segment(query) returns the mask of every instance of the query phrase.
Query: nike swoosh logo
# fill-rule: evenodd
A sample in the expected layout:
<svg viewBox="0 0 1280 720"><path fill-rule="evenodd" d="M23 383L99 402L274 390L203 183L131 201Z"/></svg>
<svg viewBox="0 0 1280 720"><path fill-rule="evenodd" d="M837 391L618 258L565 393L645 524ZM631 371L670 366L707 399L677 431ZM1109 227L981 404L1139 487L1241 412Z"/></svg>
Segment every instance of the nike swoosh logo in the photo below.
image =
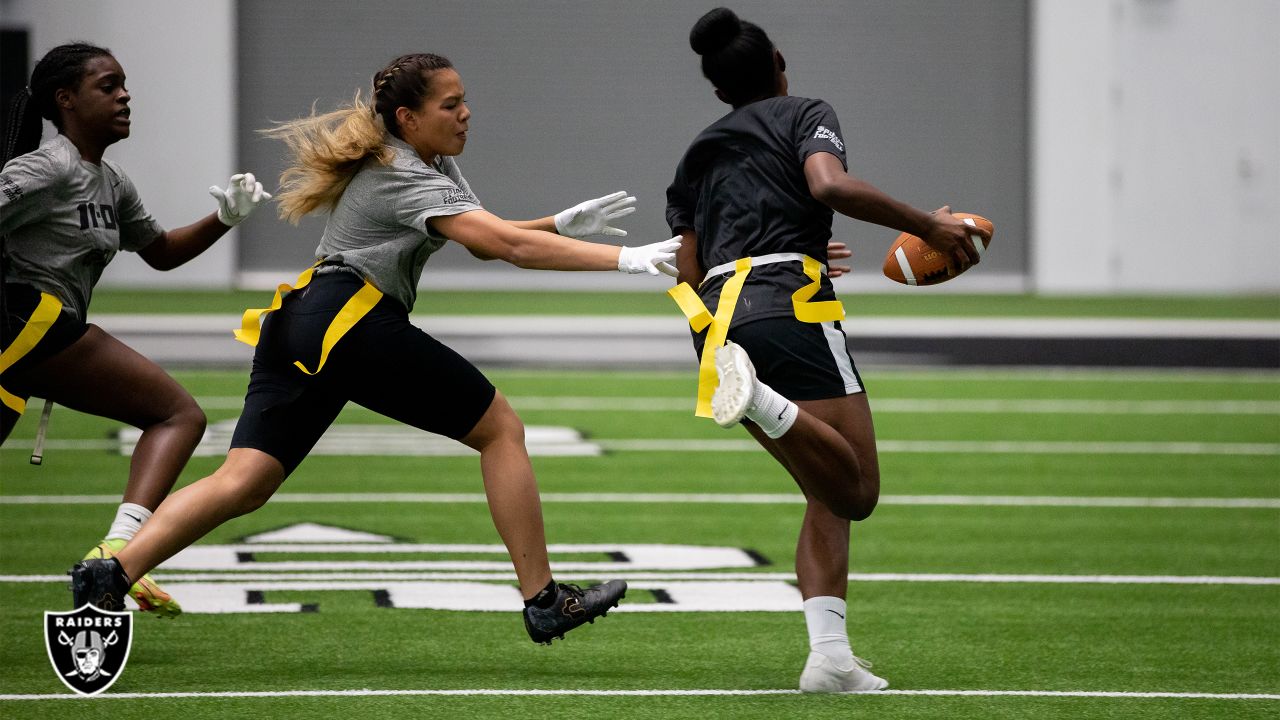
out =
<svg viewBox="0 0 1280 720"><path fill-rule="evenodd" d="M829 612L833 612L831 613L835 614L842 619L845 619L845 615L842 614L836 611L829 609L826 610Z"/></svg>
<svg viewBox="0 0 1280 720"><path fill-rule="evenodd" d="M136 522L142 523L142 518L132 515L128 513L124 513L125 516L130 518Z"/></svg>
<svg viewBox="0 0 1280 720"><path fill-rule="evenodd" d="M777 416L777 420L781 421L782 420L785 413L785 407Z"/></svg>

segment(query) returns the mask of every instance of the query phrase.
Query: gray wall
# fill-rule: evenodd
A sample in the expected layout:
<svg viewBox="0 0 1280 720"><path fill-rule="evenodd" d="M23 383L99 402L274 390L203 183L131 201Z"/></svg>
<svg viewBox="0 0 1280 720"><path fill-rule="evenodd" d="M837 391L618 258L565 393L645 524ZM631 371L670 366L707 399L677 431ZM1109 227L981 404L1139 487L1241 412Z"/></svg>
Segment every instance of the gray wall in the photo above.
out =
<svg viewBox="0 0 1280 720"><path fill-rule="evenodd" d="M240 166L272 179L284 168L280 144L257 136L257 129L307 113L313 102L329 110L369 85L372 74L398 53L428 51L450 56L462 75L472 110L471 139L459 162L485 207L505 218L541 217L586 198L625 188L640 198L640 209L626 224L632 242L665 239L664 192L677 161L697 131L727 111L701 76L686 36L694 20L712 6L667 0L655 2L536 2L369 0L277 0L238 3ZM1027 163L1028 4L1022 0L975 0L951 4L931 0L762 2L733 2L734 11L764 27L787 58L792 93L829 100L841 117L852 172L904 200L930 210L945 203L995 220L999 248L984 263L984 272L959 279L978 289L1019 288L1028 270ZM323 221L311 218L295 228L262 215L242 226L239 254L242 277L249 285L275 282L309 264ZM513 287L542 283L617 286L621 279L601 274L514 272L501 263L481 263L454 245L431 259L422 283L430 288L480 284ZM835 233L853 246L860 279L872 288L893 287L878 271L894 231L841 219Z"/></svg>
<svg viewBox="0 0 1280 720"><path fill-rule="evenodd" d="M841 113L855 172L922 207L944 203L989 214L998 224L996 247L979 271L921 293L1029 288L1041 292L1280 292L1280 246L1269 227L1280 212L1280 92L1277 0L919 0L765 3L754 0L733 6L768 29L789 58L794 92L827 98ZM694 133L726 110L711 95L684 40L690 23L705 9L674 2L576 4L564 2L304 2L297 0L170 2L163 0L0 0L0 25L31 30L33 60L57 42L82 38L115 49L129 75L135 110L133 136L108 152L132 174L149 209L168 227L184 224L214 207L203 189L245 166L270 179L281 170L279 148L252 133L270 122L304 115L313 100L329 109L369 82L372 72L399 52L431 49L451 55L462 70L475 109L474 140L460 161L488 206L507 217L542 215L589 196L624 187L640 195L643 210L627 224L636 241L663 237L662 199L673 165ZM157 273L126 252L111 264L103 284L271 285L297 270L314 248L319 222L295 230L261 212L188 267ZM660 289L666 282L600 273L536 273L477 261L456 250L428 266L424 282L436 287L483 286L524 287L541 283ZM861 273L840 282L845 290L899 290L877 274L890 231L845 221L836 231L854 244ZM244 258L237 258L236 232L243 236Z"/></svg>

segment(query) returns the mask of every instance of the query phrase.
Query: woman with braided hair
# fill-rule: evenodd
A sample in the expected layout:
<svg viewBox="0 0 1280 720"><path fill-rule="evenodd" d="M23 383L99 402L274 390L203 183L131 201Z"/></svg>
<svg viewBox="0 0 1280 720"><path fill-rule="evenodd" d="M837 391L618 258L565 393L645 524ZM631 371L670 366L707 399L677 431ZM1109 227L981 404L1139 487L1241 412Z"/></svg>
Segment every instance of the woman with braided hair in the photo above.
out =
<svg viewBox="0 0 1280 720"><path fill-rule="evenodd" d="M122 67L108 50L78 42L53 48L36 64L28 86L12 102L0 173L0 227L4 310L0 328L0 444L8 437L32 394L86 413L128 423L144 431L133 454L123 502L104 540L88 556L105 557L123 548L170 490L205 429L205 416L189 393L158 366L86 320L92 292L106 265L120 249L137 252L152 268L170 270L201 254L268 196L251 175L234 175L227 190L212 188L219 210L185 227L165 231L144 208L135 187L119 166L103 157L106 148L130 135L130 98ZM166 618L180 614L180 605L143 573L129 591L142 609ZM42 118L52 121L58 133L41 143Z"/></svg>
<svg viewBox="0 0 1280 720"><path fill-rule="evenodd" d="M348 401L425 431L451 437L478 451L491 516L514 565L525 607L522 614L531 639L542 644L604 614L625 595L626 584L617 579L585 589L554 582L550 572L538 491L525 445L523 424L506 399L471 363L409 322L419 277L429 256L452 239L481 259L501 259L522 268L671 274L678 237L639 247L620 247L575 239L593 233L626 235L607 223L632 211L633 199L619 192L537 220L507 221L483 209L453 158L464 151L470 114L460 76L447 59L430 53L401 56L373 76L372 105L356 99L343 109L286 123L267 132L290 146L294 161L282 176L280 215L293 221L316 210L329 213L315 261L283 298L278 294L269 309L248 312L238 337L257 347L245 405L224 464L214 474L180 490L162 504L145 529L114 559L82 563L72 570L75 601L100 602L225 521L261 507L297 467Z"/></svg>

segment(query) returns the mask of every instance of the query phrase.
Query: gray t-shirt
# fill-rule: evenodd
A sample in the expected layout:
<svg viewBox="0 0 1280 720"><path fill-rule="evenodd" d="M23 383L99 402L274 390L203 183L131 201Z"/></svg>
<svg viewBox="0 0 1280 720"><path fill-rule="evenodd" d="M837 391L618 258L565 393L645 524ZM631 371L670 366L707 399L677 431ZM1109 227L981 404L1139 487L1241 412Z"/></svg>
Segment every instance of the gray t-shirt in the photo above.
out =
<svg viewBox="0 0 1280 720"><path fill-rule="evenodd" d="M434 231L428 223L429 218L454 215L482 208L452 157L442 157L428 165L407 143L390 136L388 143L396 153L388 166L370 158L354 176L329 217L316 256L327 261L339 262L357 270L380 291L400 301L409 310L414 304L418 280L429 256L445 244L448 238Z"/></svg>
<svg viewBox="0 0 1280 720"><path fill-rule="evenodd" d="M83 160L74 144L60 133L42 143L35 151L11 159L0 172L0 235L7 236L6 282L27 284L62 300L64 311L84 321L93 289L107 265L119 250L139 251L165 232L143 206L134 185L116 163L104 159L100 166Z"/></svg>

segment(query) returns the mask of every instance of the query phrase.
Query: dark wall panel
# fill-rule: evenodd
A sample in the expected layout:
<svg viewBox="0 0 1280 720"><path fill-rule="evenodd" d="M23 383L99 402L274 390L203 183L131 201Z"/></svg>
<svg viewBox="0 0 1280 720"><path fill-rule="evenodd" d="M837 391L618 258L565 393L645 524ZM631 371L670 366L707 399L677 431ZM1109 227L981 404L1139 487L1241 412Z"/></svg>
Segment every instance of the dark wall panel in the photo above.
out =
<svg viewBox="0 0 1280 720"><path fill-rule="evenodd" d="M29 32L25 29L6 27L0 27L0 138L7 137L9 131L8 124L9 107L14 96L27 85L30 75L29 62Z"/></svg>
<svg viewBox="0 0 1280 720"><path fill-rule="evenodd" d="M613 189L627 189L640 198L640 211L626 224L634 240L665 238L664 191L677 161L695 133L729 109L714 98L687 43L688 29L706 7L673 0L587 3L544 0L536 3L387 0L277 0L239 3L240 109L240 165L272 178L283 169L281 147L254 132L270 123L306 114L314 101L327 111L369 84L372 74L398 53L428 51L450 56L461 73L474 115L470 142L459 163L485 207L506 218L534 218ZM919 0L774 3L756 0L732 6L742 16L763 26L786 56L792 94L827 99L840 114L853 172L908 202L930 209L946 203L993 217L999 228L999 252L988 256L988 272L1024 273L1027 266L1027 146L1028 8L1025 0L974 0L960 4ZM307 264L323 223L311 218L295 228L282 223L252 223L242 231L240 253L242 270L295 270ZM839 219L836 234L852 243L859 271L876 272L892 231ZM428 271L486 268L456 247L433 259Z"/></svg>

